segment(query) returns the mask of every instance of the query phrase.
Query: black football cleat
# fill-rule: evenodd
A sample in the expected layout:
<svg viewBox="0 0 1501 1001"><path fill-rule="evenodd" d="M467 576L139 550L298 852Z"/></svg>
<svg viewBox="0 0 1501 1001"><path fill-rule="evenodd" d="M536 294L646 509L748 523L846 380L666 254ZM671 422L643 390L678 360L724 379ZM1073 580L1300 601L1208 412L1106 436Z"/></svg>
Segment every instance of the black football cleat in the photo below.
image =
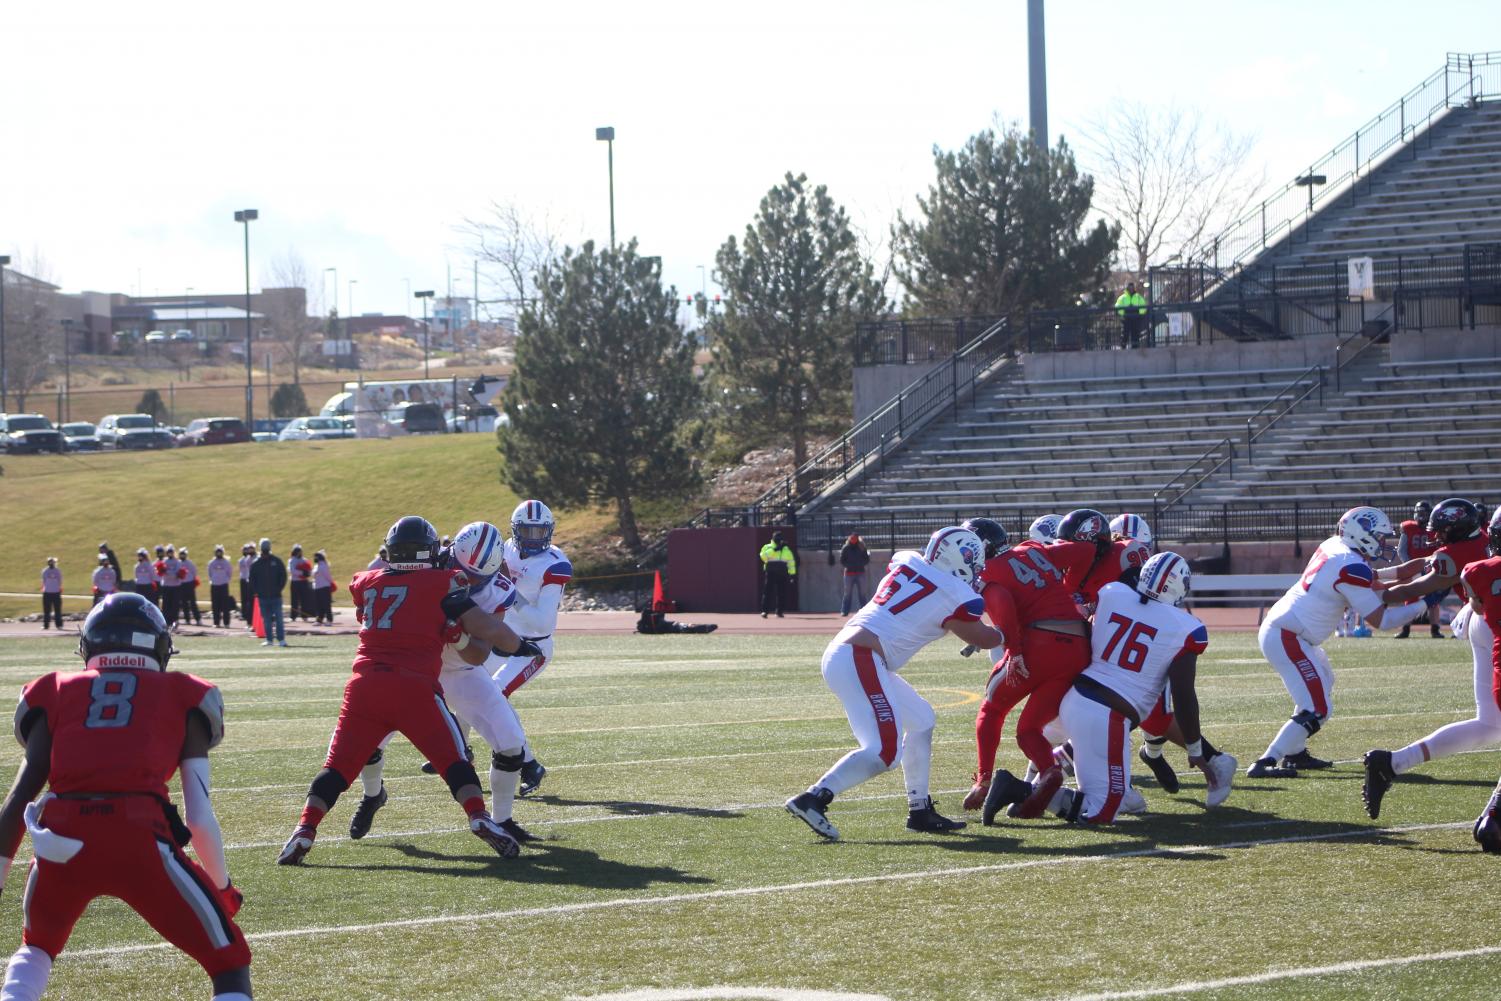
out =
<svg viewBox="0 0 1501 1001"><path fill-rule="evenodd" d="M1400 639L1406 639L1410 637L1410 631L1411 627L1410 623L1408 625L1404 625L1402 628L1393 638Z"/></svg>
<svg viewBox="0 0 1501 1001"><path fill-rule="evenodd" d="M1291 767L1299 771L1329 769L1333 767L1333 761L1313 757L1306 749L1294 755L1285 756L1280 763L1285 767Z"/></svg>
<svg viewBox="0 0 1501 1001"><path fill-rule="evenodd" d="M510 859L517 857L520 851L520 843L508 833L501 824L497 824L488 814L482 813L470 818L470 829L473 834L492 848L501 858Z"/></svg>
<svg viewBox="0 0 1501 1001"><path fill-rule="evenodd" d="M994 775L982 809L982 826L993 826L995 817L1006 807L1023 801L1032 794L1032 785L1016 777L1005 770L999 770Z"/></svg>
<svg viewBox="0 0 1501 1001"><path fill-rule="evenodd" d="M1298 771L1295 767L1278 764L1274 757L1264 757L1258 759L1247 768L1246 775L1251 778L1289 779L1298 777Z"/></svg>
<svg viewBox="0 0 1501 1001"><path fill-rule="evenodd" d="M1365 777L1362 788L1362 797L1366 811L1372 819L1378 819L1383 798L1391 786L1396 776L1392 764L1392 752L1387 750L1373 749L1365 754L1363 760Z"/></svg>
<svg viewBox="0 0 1501 1001"><path fill-rule="evenodd" d="M372 826L374 817L377 811L387 804L388 796L386 789L383 784L377 796L364 796L357 807L350 821L349 833L351 838L357 840L362 838L368 834Z"/></svg>
<svg viewBox="0 0 1501 1001"><path fill-rule="evenodd" d="M523 763L520 772L520 780L517 795L524 797L536 791L547 773L547 770L536 758Z"/></svg>
<svg viewBox="0 0 1501 1001"><path fill-rule="evenodd" d="M833 796L823 789L818 792L807 791L786 801L785 808L790 814L806 823L818 836L830 841L839 841L839 833L826 816L827 807L832 802Z"/></svg>
<svg viewBox="0 0 1501 1001"><path fill-rule="evenodd" d="M1032 787L1031 793L1023 800L1008 807L1007 816L1018 819L1034 819L1043 815L1062 786L1065 778L1062 766L1055 764L1039 774Z"/></svg>
<svg viewBox="0 0 1501 1001"><path fill-rule="evenodd" d="M1501 854L1501 823L1498 823L1495 813L1488 807L1476 820L1473 830L1473 837L1484 853Z"/></svg>
<svg viewBox="0 0 1501 1001"><path fill-rule="evenodd" d="M907 830L928 833L951 833L962 829L967 826L965 822L952 820L941 815L936 810L930 796L922 808L910 810L906 823Z"/></svg>
<svg viewBox="0 0 1501 1001"><path fill-rule="evenodd" d="M1145 748L1138 750L1138 758L1151 771L1159 786L1166 792L1170 794L1175 794L1179 791L1180 783L1175 771L1169 762L1160 754L1154 757L1147 754Z"/></svg>
<svg viewBox="0 0 1501 1001"><path fill-rule="evenodd" d="M520 825L513 819L509 818L496 823L519 844L542 840L540 836L532 834Z"/></svg>

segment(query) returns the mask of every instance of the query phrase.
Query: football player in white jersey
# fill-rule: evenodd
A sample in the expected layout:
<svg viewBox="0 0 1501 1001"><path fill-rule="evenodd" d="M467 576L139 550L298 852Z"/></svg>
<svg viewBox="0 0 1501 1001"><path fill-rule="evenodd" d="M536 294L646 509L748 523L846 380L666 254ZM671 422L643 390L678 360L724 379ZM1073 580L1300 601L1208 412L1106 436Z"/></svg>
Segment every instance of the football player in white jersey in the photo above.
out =
<svg viewBox="0 0 1501 1001"><path fill-rule="evenodd" d="M974 531L950 526L933 533L923 552L897 551L871 601L853 615L824 651L822 666L823 679L842 704L859 747L844 756L805 792L786 801L786 809L824 838L837 841L840 835L825 814L835 795L889 770L900 760L908 787L908 830L943 833L966 826L939 815L929 794L932 733L937 721L933 707L897 674L916 652L948 633L985 650L1002 644L1000 633L980 621L985 605L974 588L984 561L984 545Z"/></svg>
<svg viewBox="0 0 1501 1001"><path fill-rule="evenodd" d="M1272 607L1259 629L1258 640L1262 653L1280 675L1294 703L1294 715L1283 726L1262 755L1246 770L1249 777L1292 778L1302 769L1328 768L1331 762L1313 757L1307 750L1307 740L1319 731L1332 712L1333 667L1321 645L1334 633L1347 607L1376 629L1397 629L1415 619L1426 607L1420 599L1404 604L1384 590L1374 590L1375 572L1369 562L1387 551L1396 533L1387 515L1375 508L1364 506L1348 510L1338 521L1337 534L1321 544L1311 558L1300 580Z"/></svg>
<svg viewBox="0 0 1501 1001"><path fill-rule="evenodd" d="M490 670L505 658L491 652L487 644L466 635L443 647L439 679L446 705L466 725L478 730L492 750L490 781L494 805L490 815L518 844L538 839L513 820L513 809L525 738L519 718L492 678ZM450 558L468 579L472 599L482 610L509 619L517 595L513 583L501 572L503 535L497 527L487 522L475 522L461 528L451 543ZM388 792L382 783L384 741L360 774L365 793L350 822L350 837L361 839L370 831L375 813L388 802Z"/></svg>
<svg viewBox="0 0 1501 1001"><path fill-rule="evenodd" d="M553 634L564 589L573 576L572 566L562 550L551 544L556 521L547 506L538 500L530 499L518 504L511 517L511 537L506 541L504 551L505 574L515 583L517 598L507 616L507 621L520 635L534 643L544 652L541 657L509 657L494 673L494 679L507 700L522 686L542 672L552 659L554 646ZM536 790L547 771L536 758L528 741L524 748L519 794L525 797Z"/></svg>
<svg viewBox="0 0 1501 1001"><path fill-rule="evenodd" d="M1205 772L1208 782L1207 804L1214 807L1227 799L1237 761L1223 752L1211 755L1202 747L1195 681L1197 658L1208 646L1208 631L1195 616L1178 607L1188 591L1190 574L1187 562L1178 554L1163 551L1146 562L1134 587L1121 582L1108 583L1100 589L1091 639L1092 659L1061 703L1060 718L1070 737L1078 790L1057 789L1046 808L1069 822L1112 824L1119 812L1141 812L1146 802L1130 783L1130 733L1160 700L1165 684L1171 687L1178 723L1186 739L1190 765ZM1009 784L994 783L983 812L987 823L1003 803L1020 804L1032 788L1015 779Z"/></svg>

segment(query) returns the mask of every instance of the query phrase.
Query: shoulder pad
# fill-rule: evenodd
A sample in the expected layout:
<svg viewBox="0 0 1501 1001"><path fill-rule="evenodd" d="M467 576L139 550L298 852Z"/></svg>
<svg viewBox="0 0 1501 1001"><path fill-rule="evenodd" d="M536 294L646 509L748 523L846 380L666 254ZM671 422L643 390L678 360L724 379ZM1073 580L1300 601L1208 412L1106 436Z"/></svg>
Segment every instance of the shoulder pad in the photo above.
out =
<svg viewBox="0 0 1501 1001"><path fill-rule="evenodd" d="M1355 586L1370 587L1375 579L1373 569L1363 561L1351 561L1342 566L1335 584L1350 584Z"/></svg>
<svg viewBox="0 0 1501 1001"><path fill-rule="evenodd" d="M31 727L39 715L45 717L45 708L41 703L45 702L47 690L55 687L55 674L49 674L36 679L24 687L17 705L13 722L13 732L18 742L24 747Z"/></svg>
<svg viewBox="0 0 1501 1001"><path fill-rule="evenodd" d="M205 716L210 728L210 750L222 742L225 731L225 712L222 692L215 686L209 686L195 708Z"/></svg>
<svg viewBox="0 0 1501 1001"><path fill-rule="evenodd" d="M1456 577L1460 571L1453 556L1447 550L1447 546L1437 551L1431 558L1431 569L1442 577Z"/></svg>
<svg viewBox="0 0 1501 1001"><path fill-rule="evenodd" d="M542 582L544 586L551 584L567 584L573 577L573 568L567 560L557 559L544 573Z"/></svg>

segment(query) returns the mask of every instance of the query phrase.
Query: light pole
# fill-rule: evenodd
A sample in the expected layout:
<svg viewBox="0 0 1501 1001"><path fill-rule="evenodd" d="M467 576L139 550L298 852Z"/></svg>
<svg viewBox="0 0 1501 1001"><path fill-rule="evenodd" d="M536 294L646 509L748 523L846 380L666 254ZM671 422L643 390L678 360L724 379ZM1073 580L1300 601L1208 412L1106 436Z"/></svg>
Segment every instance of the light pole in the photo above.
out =
<svg viewBox="0 0 1501 1001"><path fill-rule="evenodd" d="M60 423L70 420L71 416L71 380L70 376L71 362L71 330L74 321L70 318L63 318L61 322L63 333L65 360L64 406L60 415L62 419Z"/></svg>
<svg viewBox="0 0 1501 1001"><path fill-rule="evenodd" d="M412 293L422 301L423 315L424 380L429 377L429 335L428 312L428 301L435 295L434 290L420 290Z"/></svg>
<svg viewBox="0 0 1501 1001"><path fill-rule="evenodd" d="M610 227L610 246L613 251L615 247L615 218L613 188L613 143L615 136L615 131L613 127L598 127L596 131L596 140L607 142L608 152Z"/></svg>
<svg viewBox="0 0 1501 1001"><path fill-rule="evenodd" d="M5 266L9 264L11 259L8 255L0 255L0 412L8 411L8 381L5 363L5 351L4 270Z"/></svg>
<svg viewBox="0 0 1501 1001"><path fill-rule="evenodd" d="M353 286L358 283L358 279L350 279L348 282L348 291L346 304L348 311L346 318L346 330L350 330L352 335L352 329L347 325L353 318L354 313L353 308Z"/></svg>
<svg viewBox="0 0 1501 1001"><path fill-rule="evenodd" d="M245 399L245 421L247 429L254 430L252 331L249 243L249 223L258 219L258 210L254 209L235 210L234 221L244 224L245 307L245 352L246 374Z"/></svg>

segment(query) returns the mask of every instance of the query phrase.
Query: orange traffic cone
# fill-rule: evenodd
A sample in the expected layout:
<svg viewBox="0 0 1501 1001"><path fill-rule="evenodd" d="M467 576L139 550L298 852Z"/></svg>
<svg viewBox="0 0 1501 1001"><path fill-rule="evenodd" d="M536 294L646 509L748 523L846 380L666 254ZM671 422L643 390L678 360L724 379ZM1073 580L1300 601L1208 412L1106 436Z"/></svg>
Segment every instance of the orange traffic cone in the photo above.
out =
<svg viewBox="0 0 1501 1001"><path fill-rule="evenodd" d="M252 605L253 609L252 622L253 629L256 636L261 639L265 639L267 635L265 624L262 617L260 605L257 599L252 598Z"/></svg>
<svg viewBox="0 0 1501 1001"><path fill-rule="evenodd" d="M666 612L674 610L667 599L661 572L659 569L654 575L654 584L652 606L652 610L658 612Z"/></svg>

